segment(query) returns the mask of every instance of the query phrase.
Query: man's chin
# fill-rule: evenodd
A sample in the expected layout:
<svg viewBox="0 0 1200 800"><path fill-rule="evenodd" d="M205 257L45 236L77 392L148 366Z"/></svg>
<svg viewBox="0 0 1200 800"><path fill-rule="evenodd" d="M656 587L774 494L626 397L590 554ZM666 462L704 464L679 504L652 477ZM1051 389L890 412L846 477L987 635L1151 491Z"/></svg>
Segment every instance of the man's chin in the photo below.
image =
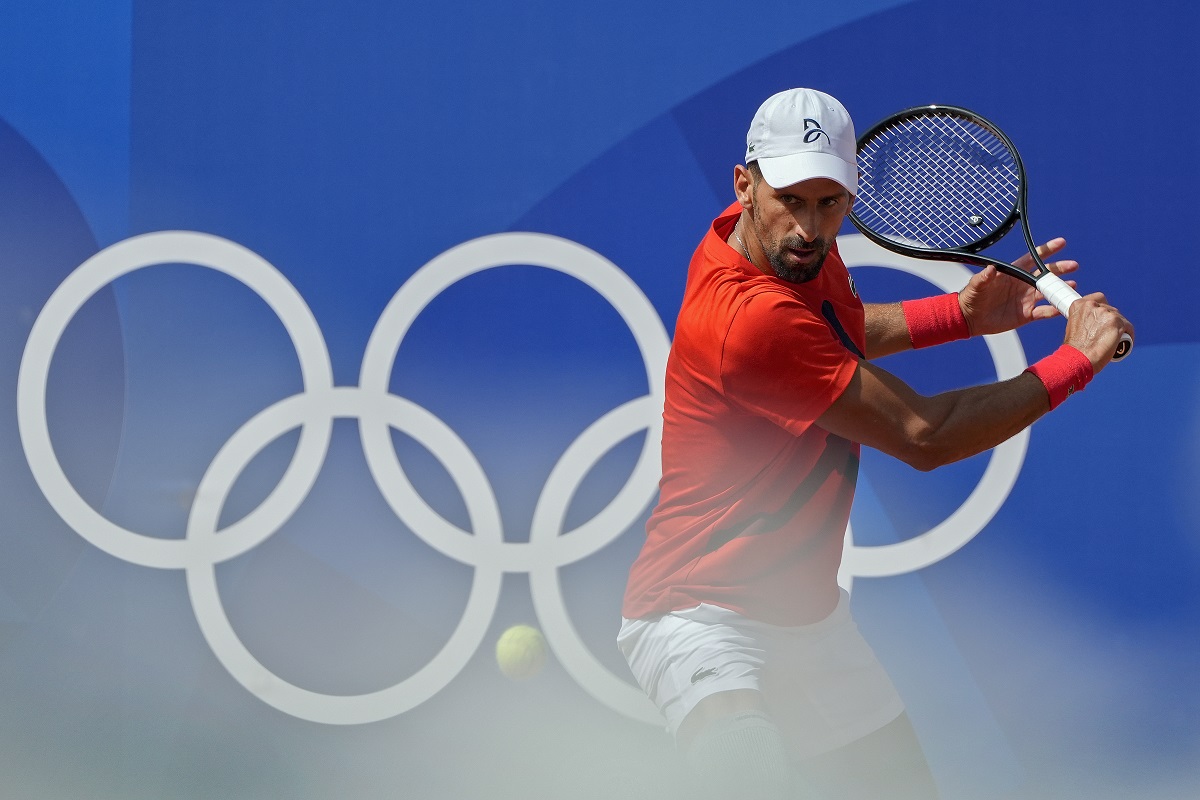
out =
<svg viewBox="0 0 1200 800"><path fill-rule="evenodd" d="M825 254L821 254L809 262L798 264L785 262L782 258L774 258L770 260L776 276L786 281L794 283L805 283L811 281L819 275L825 259Z"/></svg>

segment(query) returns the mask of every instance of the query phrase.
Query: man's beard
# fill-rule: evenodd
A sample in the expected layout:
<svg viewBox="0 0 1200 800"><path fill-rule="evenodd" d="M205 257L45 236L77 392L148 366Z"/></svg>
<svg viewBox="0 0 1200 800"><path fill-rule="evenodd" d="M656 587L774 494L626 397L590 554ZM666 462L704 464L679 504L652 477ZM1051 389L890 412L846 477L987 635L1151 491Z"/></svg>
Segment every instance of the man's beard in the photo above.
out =
<svg viewBox="0 0 1200 800"><path fill-rule="evenodd" d="M832 243L819 238L810 243L806 243L799 237L788 237L776 247L766 252L767 257L777 277L793 283L805 283L817 277L832 247ZM816 256L810 263L802 265L794 265L785 261L787 249L807 250L817 250Z"/></svg>
<svg viewBox="0 0 1200 800"><path fill-rule="evenodd" d="M810 243L797 236L790 236L768 248L758 228L757 209L753 209L752 218L755 225L755 235L776 276L784 280L795 283L805 283L817 277L832 246L832 242L819 238ZM816 250L816 257L811 263L803 265L793 265L787 261L787 252L790 249L805 251Z"/></svg>

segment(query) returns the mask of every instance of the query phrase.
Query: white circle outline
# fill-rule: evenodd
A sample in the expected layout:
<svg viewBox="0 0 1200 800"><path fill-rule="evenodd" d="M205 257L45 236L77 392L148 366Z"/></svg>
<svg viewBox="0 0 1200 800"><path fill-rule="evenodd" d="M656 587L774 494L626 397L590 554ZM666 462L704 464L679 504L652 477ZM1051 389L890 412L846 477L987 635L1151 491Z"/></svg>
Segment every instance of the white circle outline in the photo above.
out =
<svg viewBox="0 0 1200 800"><path fill-rule="evenodd" d="M85 539L103 551L134 564L158 568L183 568L193 556L194 545L185 539L168 539L142 535L113 523L90 506L75 490L55 455L45 406L48 380L53 355L69 323L93 295L118 278L144 268L166 264L190 264L216 270L237 279L265 300L282 322L295 346L305 392L321 394L332 387L332 368L323 337L313 314L293 286L269 263L245 247L213 235L187 231L166 231L135 236L117 243L92 256L66 278L52 294L35 321L27 341L18 374L17 391L18 428L29 466L38 486L59 516ZM270 535L271 521L292 513L285 508L289 494L306 493L315 479L332 429L332 419L302 431L294 460L275 489L259 508L223 532L221 548L236 556ZM257 536L253 531L257 524L269 533Z"/></svg>
<svg viewBox="0 0 1200 800"><path fill-rule="evenodd" d="M952 514L930 530L897 543L873 546L854 545L852 530L848 528L841 572L842 577L882 577L917 571L949 556L973 539L992 519L1007 499L1020 473L1031 432L1026 428L993 449L987 466L976 487ZM896 269L924 279L948 293L963 289L973 272L961 264L921 260L903 256L880 247L859 234L838 237L838 248L847 267L875 266ZM998 381L1019 375L1028 365L1020 340L1015 330L983 337L994 362Z"/></svg>
<svg viewBox="0 0 1200 800"><path fill-rule="evenodd" d="M481 645L500 597L503 572L492 564L474 563L475 571L462 617L446 643L422 669L384 689L353 695L335 695L308 690L284 680L256 659L238 636L222 604L216 580L216 560L190 563L186 568L187 586L196 617L206 641L226 670L250 692L278 710L308 721L340 725L366 724L399 715L428 700L458 675ZM453 454L446 467L464 497L472 527L482 538L502 536L497 507L485 474L458 437L441 420L410 401L391 394L384 399L355 387L340 387L325 395L293 395L255 416L231 437L202 478L198 494L226 497L243 468L261 450L284 433L318 418L360 418L369 404L373 414L417 440L439 459L447 452ZM188 538L209 550L227 534L216 532L222 503L195 504L188 519ZM457 470L465 464L466 481Z"/></svg>
<svg viewBox="0 0 1200 800"><path fill-rule="evenodd" d="M646 477L657 469L666 360L671 342L659 316L638 286L612 262L576 242L549 235L521 232L497 234L465 242L437 256L411 276L388 303L374 329L364 352L359 384L365 392L385 397L399 347L419 314L446 288L471 275L500 266L527 265L555 270L580 280L601 295L619 314L632 333L642 355L649 389L647 396L661 406L640 423L649 431L631 479L597 516L567 537L541 535L543 512L535 511L530 541L504 543L495 556L507 571L530 571L533 564L560 566L583 557L582 548L591 544L593 552L621 533L643 510L657 486L657 475L650 482ZM416 492L400 464L381 419L366 415L360 426L362 442L371 470L387 501L398 517L437 550L466 563L472 563L468 551L473 546L472 537L439 515ZM578 461L580 450L610 427L609 419L621 419L625 405L640 409L644 406L637 399L611 411L590 427L566 451L552 471L548 482L557 485ZM542 546L549 557L536 561L535 543L552 538L555 543ZM620 438L604 447L599 456L620 442Z"/></svg>

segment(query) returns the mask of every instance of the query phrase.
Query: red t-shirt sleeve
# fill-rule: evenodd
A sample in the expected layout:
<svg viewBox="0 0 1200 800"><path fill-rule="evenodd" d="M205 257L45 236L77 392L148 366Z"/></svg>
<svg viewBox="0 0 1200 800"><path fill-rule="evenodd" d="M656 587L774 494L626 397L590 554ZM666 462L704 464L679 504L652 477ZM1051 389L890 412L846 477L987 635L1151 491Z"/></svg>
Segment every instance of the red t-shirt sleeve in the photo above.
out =
<svg viewBox="0 0 1200 800"><path fill-rule="evenodd" d="M721 377L727 398L746 411L766 418L797 436L801 434L844 392L858 365L858 358L844 346L826 323L801 302L780 292L752 293L739 307L729 327L721 356Z"/></svg>

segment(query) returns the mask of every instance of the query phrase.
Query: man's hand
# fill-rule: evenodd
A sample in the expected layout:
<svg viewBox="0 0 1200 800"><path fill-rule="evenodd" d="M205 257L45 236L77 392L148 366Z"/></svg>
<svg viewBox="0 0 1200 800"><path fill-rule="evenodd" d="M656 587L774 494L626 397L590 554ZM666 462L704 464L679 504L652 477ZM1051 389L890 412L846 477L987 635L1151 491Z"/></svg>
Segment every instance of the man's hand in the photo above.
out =
<svg viewBox="0 0 1200 800"><path fill-rule="evenodd" d="M1072 303L1063 343L1075 347L1091 360L1094 373L1099 373L1111 360L1122 334L1128 334L1132 339L1135 335L1132 324L1113 307L1109 306L1103 293L1094 293Z"/></svg>
<svg viewBox="0 0 1200 800"><path fill-rule="evenodd" d="M1014 329L1034 320L1051 318L1060 314L1054 307L1044 303L1038 304L1043 297L1034 287L1000 272L991 265L971 277L967 285L959 294L959 302L972 335L999 333ZM1044 260L1066 247L1065 239L1058 237L1038 247L1038 254ZM1078 270L1078 263L1071 259L1045 263L1053 272L1061 276ZM1032 256L1025 254L1014 262L1015 266L1029 270L1033 265ZM1067 281L1070 286L1075 286L1074 281Z"/></svg>

